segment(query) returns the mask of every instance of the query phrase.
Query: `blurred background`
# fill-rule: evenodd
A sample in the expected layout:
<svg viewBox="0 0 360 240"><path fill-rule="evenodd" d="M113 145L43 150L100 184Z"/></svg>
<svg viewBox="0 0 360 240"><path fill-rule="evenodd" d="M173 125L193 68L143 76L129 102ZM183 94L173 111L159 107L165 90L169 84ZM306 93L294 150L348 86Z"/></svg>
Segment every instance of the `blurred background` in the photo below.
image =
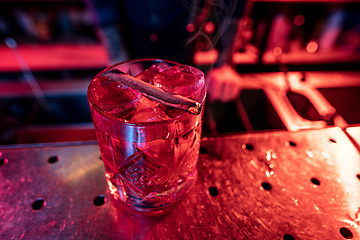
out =
<svg viewBox="0 0 360 240"><path fill-rule="evenodd" d="M305 1L295 0L259 1L253 0L246 3L245 12L239 23L231 54L231 64L244 79L243 89L236 101L207 103L204 121L203 134L219 134L233 132L239 133L274 130L293 131L311 128L323 128L329 126L343 127L360 124L360 1L350 0L323 0ZM87 87L91 80L98 72L111 64L105 45L100 33L97 19L94 15L90 1L37 1L33 0L21 1L0 1L0 145L76 141L82 142L96 139L87 102L86 93ZM209 49L206 44L219 30L209 17L203 27L205 31L194 40L194 64L205 71L211 69L218 56L216 49Z"/></svg>

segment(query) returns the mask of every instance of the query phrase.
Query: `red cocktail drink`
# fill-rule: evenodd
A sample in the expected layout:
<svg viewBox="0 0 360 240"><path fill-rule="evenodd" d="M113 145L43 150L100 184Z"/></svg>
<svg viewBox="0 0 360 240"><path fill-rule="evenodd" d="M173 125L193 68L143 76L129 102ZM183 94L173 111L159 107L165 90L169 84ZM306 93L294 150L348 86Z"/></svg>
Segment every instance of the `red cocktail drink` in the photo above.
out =
<svg viewBox="0 0 360 240"><path fill-rule="evenodd" d="M101 154L105 167L107 180L110 192L114 198L124 203L132 209L152 215L164 213L172 209L188 194L195 182L197 173L196 166L199 153L201 131L203 110L194 113L193 110L185 111L181 104L167 100L168 97L182 97L198 104L204 104L206 93L204 75L201 71L195 68L164 60L146 59L141 59L118 64L106 69L98 74L91 82L88 89L88 99ZM146 84L140 87L128 81L141 80ZM151 89L162 91L160 97L157 92L153 93ZM165 101L161 96L165 96Z"/></svg>

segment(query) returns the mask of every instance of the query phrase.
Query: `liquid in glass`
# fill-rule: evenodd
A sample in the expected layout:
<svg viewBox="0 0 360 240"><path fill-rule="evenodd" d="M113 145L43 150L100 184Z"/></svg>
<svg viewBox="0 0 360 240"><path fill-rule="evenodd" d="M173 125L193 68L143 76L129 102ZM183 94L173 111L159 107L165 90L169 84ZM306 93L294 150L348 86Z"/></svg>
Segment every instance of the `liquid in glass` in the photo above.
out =
<svg viewBox="0 0 360 240"><path fill-rule="evenodd" d="M203 109L200 114L195 115L177 108L167 106L152 98L148 98L147 95L105 76L105 72L115 68L167 92L185 97L204 104L206 93L204 75L199 69L164 60L142 59L118 64L102 71L91 82L88 89L88 100L102 158L104 163L109 190L115 199L123 203L131 209L150 215L161 214L173 210L189 192L196 181L197 171L196 166L199 154Z"/></svg>

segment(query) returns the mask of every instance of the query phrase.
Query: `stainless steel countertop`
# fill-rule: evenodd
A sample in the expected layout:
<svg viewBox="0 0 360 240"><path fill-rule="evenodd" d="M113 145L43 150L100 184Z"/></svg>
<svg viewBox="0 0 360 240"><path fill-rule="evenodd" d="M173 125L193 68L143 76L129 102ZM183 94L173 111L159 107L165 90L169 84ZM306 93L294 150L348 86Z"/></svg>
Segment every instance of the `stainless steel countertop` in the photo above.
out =
<svg viewBox="0 0 360 240"><path fill-rule="evenodd" d="M360 156L359 152L360 134L360 127L351 127L345 130L335 127L316 130L304 130L293 132L284 131L226 135L203 138L198 166L198 179L195 188L174 211L167 215L154 218L137 216L125 211L122 206L115 203L108 192L98 146L93 142L78 144L44 145L0 146L0 239L286 239L360 239ZM106 199L103 205L101 199Z"/></svg>

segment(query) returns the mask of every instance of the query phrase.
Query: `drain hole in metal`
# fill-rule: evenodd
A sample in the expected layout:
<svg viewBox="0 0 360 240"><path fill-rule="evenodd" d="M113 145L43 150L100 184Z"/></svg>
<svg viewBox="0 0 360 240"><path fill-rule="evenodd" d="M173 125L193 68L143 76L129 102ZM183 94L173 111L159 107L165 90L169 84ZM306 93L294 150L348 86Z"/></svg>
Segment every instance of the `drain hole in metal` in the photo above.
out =
<svg viewBox="0 0 360 240"><path fill-rule="evenodd" d="M320 185L320 181L316 178L311 178L311 182L316 185Z"/></svg>
<svg viewBox="0 0 360 240"><path fill-rule="evenodd" d="M352 239L353 237L353 236L352 232L348 229L344 227L340 229L340 232L343 237L347 239Z"/></svg>
<svg viewBox="0 0 360 240"><path fill-rule="evenodd" d="M295 239L292 235L288 234L286 234L283 236L283 240L295 240Z"/></svg>
<svg viewBox="0 0 360 240"><path fill-rule="evenodd" d="M102 206L107 200L103 195L100 195L95 198L94 199L93 204L94 202L94 205L98 206Z"/></svg>
<svg viewBox="0 0 360 240"><path fill-rule="evenodd" d="M288 146L290 146L295 147L296 145L296 143L291 141L289 141L285 144Z"/></svg>
<svg viewBox="0 0 360 240"><path fill-rule="evenodd" d="M272 188L271 184L267 182L264 182L261 184L263 188L264 189L268 191L270 191Z"/></svg>
<svg viewBox="0 0 360 240"><path fill-rule="evenodd" d="M328 140L333 143L337 143L337 141L331 138Z"/></svg>
<svg viewBox="0 0 360 240"><path fill-rule="evenodd" d="M254 146L252 144L248 143L247 144L243 144L242 147L244 149L246 149L250 151L254 150Z"/></svg>
<svg viewBox="0 0 360 240"><path fill-rule="evenodd" d="M211 196L217 196L219 193L217 187L212 186L212 187L209 188L209 192Z"/></svg>
<svg viewBox="0 0 360 240"><path fill-rule="evenodd" d="M46 202L42 199L37 199L32 205L32 209L35 210L39 210L43 208L46 204Z"/></svg>
<svg viewBox="0 0 360 240"><path fill-rule="evenodd" d="M56 163L59 159L60 161L60 157L58 156L51 156L48 160L49 163Z"/></svg>

